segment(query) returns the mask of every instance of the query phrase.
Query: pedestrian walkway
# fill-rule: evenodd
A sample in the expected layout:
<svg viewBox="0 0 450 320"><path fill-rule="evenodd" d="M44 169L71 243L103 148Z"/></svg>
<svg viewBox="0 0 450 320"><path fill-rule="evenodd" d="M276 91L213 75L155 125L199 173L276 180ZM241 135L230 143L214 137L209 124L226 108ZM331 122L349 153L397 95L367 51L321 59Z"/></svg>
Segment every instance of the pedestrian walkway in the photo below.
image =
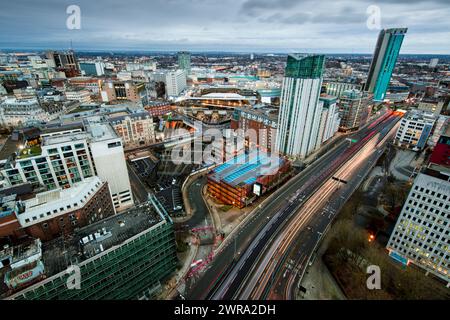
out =
<svg viewBox="0 0 450 320"><path fill-rule="evenodd" d="M301 284L307 291L303 293L297 292L298 294L296 298L299 300L345 300L347 299L322 259L323 252L328 245L322 245L318 253L318 256L310 267L309 266Z"/></svg>
<svg viewBox="0 0 450 320"><path fill-rule="evenodd" d="M169 283L173 283L175 284L168 288L168 291L162 293L161 297L165 297L166 300L170 300L174 298L178 293L178 288L183 280L190 269L192 262L196 256L199 248L198 245L193 245L191 240L191 244L189 246L189 253L185 259L184 259L182 268L173 276Z"/></svg>
<svg viewBox="0 0 450 320"><path fill-rule="evenodd" d="M393 160L391 161L389 169L392 175L397 179L403 181L408 181L413 173L414 167L419 164L413 159L418 155L414 152L409 150L403 150L399 149L401 150L397 150L396 154Z"/></svg>

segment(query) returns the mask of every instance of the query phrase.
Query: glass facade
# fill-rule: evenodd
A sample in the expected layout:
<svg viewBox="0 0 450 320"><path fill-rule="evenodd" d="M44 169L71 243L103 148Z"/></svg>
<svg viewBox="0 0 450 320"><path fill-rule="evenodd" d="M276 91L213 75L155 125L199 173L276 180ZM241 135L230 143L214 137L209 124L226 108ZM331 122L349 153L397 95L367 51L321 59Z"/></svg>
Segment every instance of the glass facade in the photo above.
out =
<svg viewBox="0 0 450 320"><path fill-rule="evenodd" d="M321 78L323 71L325 58L324 55L289 55L287 59L287 63L285 71L285 77L296 78L310 79L317 78Z"/></svg>
<svg viewBox="0 0 450 320"><path fill-rule="evenodd" d="M398 28L394 29L381 30L375 50L373 59L370 67L369 74L366 86L366 89L374 94L373 100L378 101L383 101L399 54L404 37L407 31L407 28Z"/></svg>
<svg viewBox="0 0 450 320"><path fill-rule="evenodd" d="M17 294L13 299L40 300L101 300L148 299L153 298L155 293L161 287L161 283L175 271L177 264L176 245L172 221L164 211L164 219L146 230L137 234L121 234L113 235L112 238L130 236L127 240L78 264L80 268L80 289L69 289L67 285L69 274L63 271L44 281ZM137 207L131 212L125 214L138 215L147 214ZM99 227L104 226L103 222L99 222Z"/></svg>
<svg viewBox="0 0 450 320"><path fill-rule="evenodd" d="M178 53L178 62L179 68L185 71L187 76L190 73L191 69L191 57L190 53L186 51L183 51Z"/></svg>

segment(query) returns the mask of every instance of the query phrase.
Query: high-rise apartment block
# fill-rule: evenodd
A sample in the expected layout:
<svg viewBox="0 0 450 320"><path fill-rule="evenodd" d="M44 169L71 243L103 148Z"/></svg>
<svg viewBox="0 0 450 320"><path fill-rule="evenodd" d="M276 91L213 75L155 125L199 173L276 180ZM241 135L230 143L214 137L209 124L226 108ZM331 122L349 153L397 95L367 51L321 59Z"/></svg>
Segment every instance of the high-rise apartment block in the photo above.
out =
<svg viewBox="0 0 450 320"><path fill-rule="evenodd" d="M342 131L356 130L366 122L371 109L371 96L366 93L362 92L358 90L347 90L342 93L339 100L339 112L341 120L340 123L340 127Z"/></svg>
<svg viewBox="0 0 450 320"><path fill-rule="evenodd" d="M325 59L324 55L312 55L290 54L287 59L287 63L282 88L280 111L278 119L278 129L276 146L279 152L294 158L304 158L316 149L322 106L319 102L324 64Z"/></svg>
<svg viewBox="0 0 450 320"><path fill-rule="evenodd" d="M178 52L177 57L178 55L178 64L179 68L185 71L186 75L189 75L191 71L191 56L190 52L184 51L180 51L182 52Z"/></svg>
<svg viewBox="0 0 450 320"><path fill-rule="evenodd" d="M407 31L407 28L395 28L391 29L385 29L381 30L378 38L370 68L367 81L364 89L374 94L373 100L378 101L383 101L399 54L404 37Z"/></svg>
<svg viewBox="0 0 450 320"><path fill-rule="evenodd" d="M26 141L11 155L3 155L0 162L2 175L6 181L7 185L13 186L27 182L32 184L35 188L41 188L48 190L71 187L76 183L93 176L99 176L102 181L108 182L115 208L120 211L132 205L133 199L125 159L122 141L107 120L100 117L92 117L85 120L83 128L61 129L45 133ZM13 144L12 140L6 143Z"/></svg>
<svg viewBox="0 0 450 320"><path fill-rule="evenodd" d="M337 103L337 99L335 96L325 95L320 96L320 102L322 106L322 110L319 128L318 137L316 141L316 148L319 148L322 143L330 139L338 131L340 122L341 120L338 112Z"/></svg>

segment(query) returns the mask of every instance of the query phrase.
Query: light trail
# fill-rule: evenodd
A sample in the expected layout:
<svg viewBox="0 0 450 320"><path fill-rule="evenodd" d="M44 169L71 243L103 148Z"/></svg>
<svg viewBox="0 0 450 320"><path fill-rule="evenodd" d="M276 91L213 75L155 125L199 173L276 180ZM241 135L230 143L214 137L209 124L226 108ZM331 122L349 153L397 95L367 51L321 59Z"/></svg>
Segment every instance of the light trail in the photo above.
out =
<svg viewBox="0 0 450 320"><path fill-rule="evenodd" d="M312 216L325 206L327 201L342 183L331 178L329 178L308 200L302 207L295 216L288 229L284 230L271 247L267 255L265 255L263 261L259 265L255 273L257 276L252 278L239 297L241 299L258 299L262 297L266 287L280 260L285 254L300 230L311 220ZM371 137L370 141L367 143L332 176L345 180L371 155L377 144L380 135L379 133Z"/></svg>

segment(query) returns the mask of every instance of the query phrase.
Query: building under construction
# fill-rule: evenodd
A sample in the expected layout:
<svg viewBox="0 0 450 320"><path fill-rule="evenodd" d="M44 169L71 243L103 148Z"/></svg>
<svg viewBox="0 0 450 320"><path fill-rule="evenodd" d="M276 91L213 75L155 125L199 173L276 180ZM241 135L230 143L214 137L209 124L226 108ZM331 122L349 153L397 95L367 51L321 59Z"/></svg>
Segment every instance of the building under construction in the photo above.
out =
<svg viewBox="0 0 450 320"><path fill-rule="evenodd" d="M290 162L286 159L271 155L258 149L237 156L231 160L217 167L210 172L208 176L208 193L222 203L242 208L252 203L255 199L284 182L289 176L291 172L291 167Z"/></svg>
<svg viewBox="0 0 450 320"><path fill-rule="evenodd" d="M10 299L60 299L64 300L105 299L150 299L155 297L162 287L162 282L168 278L175 270L177 264L176 247L172 220L162 206L155 197L151 196L148 202L128 210L120 215L115 215L81 229L73 237L58 240L42 246L42 260L44 267L45 279L9 296ZM70 289L68 283L77 284L67 280L73 279L74 273L66 271L72 266L79 267L80 272L79 283L79 288Z"/></svg>

